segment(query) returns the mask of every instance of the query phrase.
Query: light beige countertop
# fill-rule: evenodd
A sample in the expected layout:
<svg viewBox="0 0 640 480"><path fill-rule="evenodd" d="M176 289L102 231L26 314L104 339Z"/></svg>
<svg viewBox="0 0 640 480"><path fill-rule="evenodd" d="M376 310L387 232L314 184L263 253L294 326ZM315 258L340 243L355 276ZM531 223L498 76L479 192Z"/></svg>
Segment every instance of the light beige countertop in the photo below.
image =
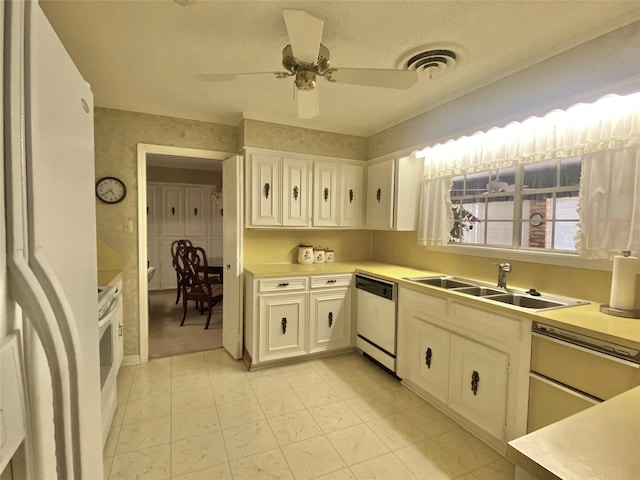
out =
<svg viewBox="0 0 640 480"><path fill-rule="evenodd" d="M540 480L554 479L573 480L637 480L640 475L640 386L597 405L524 436L509 442L507 449L507 458Z"/></svg>
<svg viewBox="0 0 640 480"><path fill-rule="evenodd" d="M121 276L121 270L98 270L98 285L101 286L113 285Z"/></svg>

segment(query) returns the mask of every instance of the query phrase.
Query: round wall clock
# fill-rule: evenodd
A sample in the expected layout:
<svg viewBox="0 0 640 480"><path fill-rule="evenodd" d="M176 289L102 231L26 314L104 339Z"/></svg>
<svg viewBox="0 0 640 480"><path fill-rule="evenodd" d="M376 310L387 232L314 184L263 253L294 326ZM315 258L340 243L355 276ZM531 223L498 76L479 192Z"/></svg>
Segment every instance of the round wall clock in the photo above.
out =
<svg viewBox="0 0 640 480"><path fill-rule="evenodd" d="M530 224L533 226L538 226L542 224L544 219L543 220L543 216L539 213L535 213L530 216Z"/></svg>
<svg viewBox="0 0 640 480"><path fill-rule="evenodd" d="M113 177L103 177L97 181L95 189L97 197L102 201L109 204L114 204L123 200L126 195L126 187L120 179Z"/></svg>

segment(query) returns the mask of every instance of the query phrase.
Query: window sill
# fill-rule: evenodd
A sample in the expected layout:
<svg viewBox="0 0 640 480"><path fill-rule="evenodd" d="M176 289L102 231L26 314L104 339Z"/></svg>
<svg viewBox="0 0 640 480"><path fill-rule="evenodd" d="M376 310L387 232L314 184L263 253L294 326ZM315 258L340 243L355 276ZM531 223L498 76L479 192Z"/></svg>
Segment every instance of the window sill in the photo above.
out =
<svg viewBox="0 0 640 480"><path fill-rule="evenodd" d="M494 258L499 258L500 260L521 261L558 266L608 271L612 271L612 261L597 259L585 259L573 254L545 251L536 251L472 245L463 245L450 244L441 246L431 246L425 247L429 250L446 253Z"/></svg>

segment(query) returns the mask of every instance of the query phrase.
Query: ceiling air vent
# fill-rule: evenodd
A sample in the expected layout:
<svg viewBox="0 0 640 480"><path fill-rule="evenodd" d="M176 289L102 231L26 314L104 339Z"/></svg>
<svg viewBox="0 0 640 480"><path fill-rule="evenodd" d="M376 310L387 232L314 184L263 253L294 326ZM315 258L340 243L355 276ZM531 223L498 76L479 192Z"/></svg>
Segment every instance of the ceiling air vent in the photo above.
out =
<svg viewBox="0 0 640 480"><path fill-rule="evenodd" d="M432 78L456 67L463 60L466 55L466 49L458 45L448 44L450 45L429 45L416 48L402 56L396 66L401 69L418 71L421 76Z"/></svg>

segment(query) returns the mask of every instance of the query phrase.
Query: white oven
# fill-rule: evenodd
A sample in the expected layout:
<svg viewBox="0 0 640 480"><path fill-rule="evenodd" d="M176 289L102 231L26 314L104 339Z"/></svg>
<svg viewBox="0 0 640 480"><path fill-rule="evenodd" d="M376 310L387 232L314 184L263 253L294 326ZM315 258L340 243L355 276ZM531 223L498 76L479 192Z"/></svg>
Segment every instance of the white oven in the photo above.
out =
<svg viewBox="0 0 640 480"><path fill-rule="evenodd" d="M119 368L122 361L122 352L120 346L120 338L122 334L122 309L121 280L114 285L103 287L98 287L98 309L99 343L100 377L103 437L103 445L106 440L114 415L117 403L117 386L116 381Z"/></svg>

